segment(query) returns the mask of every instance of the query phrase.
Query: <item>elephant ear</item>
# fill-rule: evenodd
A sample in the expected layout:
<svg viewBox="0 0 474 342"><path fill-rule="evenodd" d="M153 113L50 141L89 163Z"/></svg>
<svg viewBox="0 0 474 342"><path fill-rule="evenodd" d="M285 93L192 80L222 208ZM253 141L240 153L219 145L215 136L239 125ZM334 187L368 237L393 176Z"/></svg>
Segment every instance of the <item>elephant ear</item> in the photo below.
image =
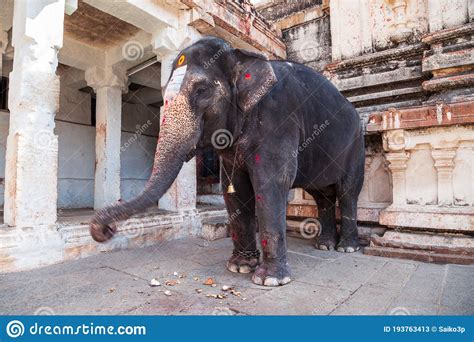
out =
<svg viewBox="0 0 474 342"><path fill-rule="evenodd" d="M250 111L272 88L277 81L274 71L269 61L264 55L240 49L234 49L233 52L237 62L234 67L234 79L236 90L238 106L245 112Z"/></svg>

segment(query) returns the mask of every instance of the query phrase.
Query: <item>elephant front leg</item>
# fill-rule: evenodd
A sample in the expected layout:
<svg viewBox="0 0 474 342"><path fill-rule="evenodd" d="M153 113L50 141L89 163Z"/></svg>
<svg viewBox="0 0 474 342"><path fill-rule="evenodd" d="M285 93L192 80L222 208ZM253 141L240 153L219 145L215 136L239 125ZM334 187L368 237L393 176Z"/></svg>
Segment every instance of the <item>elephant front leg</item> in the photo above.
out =
<svg viewBox="0 0 474 342"><path fill-rule="evenodd" d="M292 280L289 265L287 259L286 224L286 202L288 191L285 186L273 183L271 179L268 183L260 186L256 190L256 204L259 229L259 234L263 255L263 261L257 268L253 276L252 280L255 284L267 286L275 286L287 284ZM265 181L270 180L266 178Z"/></svg>
<svg viewBox="0 0 474 342"><path fill-rule="evenodd" d="M239 273L250 273L254 271L258 264L260 259L260 252L257 248L256 239L255 204L255 200L252 186L247 175L238 172L234 175L233 182L236 193L227 193L228 181L225 176L221 178L226 206L228 213L228 223L231 229L231 233L234 246L232 255L227 263L227 269L232 272Z"/></svg>

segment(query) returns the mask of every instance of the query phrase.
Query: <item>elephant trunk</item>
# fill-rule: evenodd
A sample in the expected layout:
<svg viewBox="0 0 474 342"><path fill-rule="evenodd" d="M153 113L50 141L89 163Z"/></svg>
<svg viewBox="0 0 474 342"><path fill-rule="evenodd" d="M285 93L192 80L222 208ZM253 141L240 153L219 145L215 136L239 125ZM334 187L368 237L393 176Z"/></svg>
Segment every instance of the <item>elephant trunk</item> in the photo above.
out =
<svg viewBox="0 0 474 342"><path fill-rule="evenodd" d="M97 211L90 224L90 232L93 239L98 242L104 242L112 238L116 231L116 223L128 219L133 215L144 211L155 204L169 188L177 176L182 166L195 146L199 138L199 123L191 111L187 98L182 95L178 95L169 107L165 111L161 125L152 173L144 189L138 196L127 202L120 202Z"/></svg>

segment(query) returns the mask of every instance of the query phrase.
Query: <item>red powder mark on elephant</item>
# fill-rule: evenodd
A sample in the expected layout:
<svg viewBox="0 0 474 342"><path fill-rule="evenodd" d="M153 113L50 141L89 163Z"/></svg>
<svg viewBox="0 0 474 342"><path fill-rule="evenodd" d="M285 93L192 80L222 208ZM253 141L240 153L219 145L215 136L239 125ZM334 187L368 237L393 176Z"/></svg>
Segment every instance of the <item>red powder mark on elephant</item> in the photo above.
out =
<svg viewBox="0 0 474 342"><path fill-rule="evenodd" d="M232 233L232 240L235 241L237 240L237 235L234 233Z"/></svg>
<svg viewBox="0 0 474 342"><path fill-rule="evenodd" d="M166 116L163 116L162 120L161 125L164 125L166 121Z"/></svg>
<svg viewBox="0 0 474 342"><path fill-rule="evenodd" d="M255 162L258 163L260 162L260 155L257 153L255 156Z"/></svg>
<svg viewBox="0 0 474 342"><path fill-rule="evenodd" d="M264 248L266 248L267 244L267 240L265 239L261 241L263 249Z"/></svg>
<svg viewBox="0 0 474 342"><path fill-rule="evenodd" d="M256 195L256 200L258 201L262 201L263 199L264 198L260 195Z"/></svg>
<svg viewBox="0 0 474 342"><path fill-rule="evenodd" d="M251 79L251 74L250 73L246 73L245 75L245 79L247 80Z"/></svg>

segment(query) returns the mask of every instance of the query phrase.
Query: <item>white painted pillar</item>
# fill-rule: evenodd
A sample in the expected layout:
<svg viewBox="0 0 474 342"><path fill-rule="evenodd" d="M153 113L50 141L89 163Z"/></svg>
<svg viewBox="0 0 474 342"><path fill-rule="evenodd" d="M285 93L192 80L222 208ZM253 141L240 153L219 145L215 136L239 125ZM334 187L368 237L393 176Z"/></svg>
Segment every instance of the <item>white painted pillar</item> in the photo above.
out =
<svg viewBox="0 0 474 342"><path fill-rule="evenodd" d="M393 206L404 206L407 204L406 191L406 175L407 163L410 156L409 152L403 151L393 152L386 153L386 158L389 163L388 167L390 171L392 176L393 196Z"/></svg>
<svg viewBox="0 0 474 342"><path fill-rule="evenodd" d="M170 75L174 59L183 48L199 38L199 33L193 29L188 27L182 30L167 27L154 34L152 40L154 51L161 63L161 81L162 89L166 84ZM174 211L183 211L196 209L197 186L196 163L196 158L194 158L184 164L176 179L166 194L159 200L159 208ZM160 111L163 113L163 106Z"/></svg>
<svg viewBox="0 0 474 342"><path fill-rule="evenodd" d="M127 91L127 78L124 71L117 71L110 67L101 68L95 67L86 71L86 80L89 86L93 88L96 93L96 156L94 198L94 209L99 209L115 202L120 199L120 151L121 143L122 91Z"/></svg>
<svg viewBox="0 0 474 342"><path fill-rule="evenodd" d="M14 4L13 30L12 43L14 47L14 59L13 70L10 75L9 98L10 121L6 157L6 180L4 218L7 225L22 227L55 224L57 215L57 192L58 138L54 133L54 117L58 109L59 97L59 78L55 73L58 64L57 55L63 43L64 9L64 0L16 0Z"/></svg>
<svg viewBox="0 0 474 342"><path fill-rule="evenodd" d="M437 171L437 181L438 205L443 206L449 206L453 204L454 195L453 194L453 181L454 159L456 155L456 150L454 147L448 148L435 148L431 150L431 154L434 160L434 166Z"/></svg>

